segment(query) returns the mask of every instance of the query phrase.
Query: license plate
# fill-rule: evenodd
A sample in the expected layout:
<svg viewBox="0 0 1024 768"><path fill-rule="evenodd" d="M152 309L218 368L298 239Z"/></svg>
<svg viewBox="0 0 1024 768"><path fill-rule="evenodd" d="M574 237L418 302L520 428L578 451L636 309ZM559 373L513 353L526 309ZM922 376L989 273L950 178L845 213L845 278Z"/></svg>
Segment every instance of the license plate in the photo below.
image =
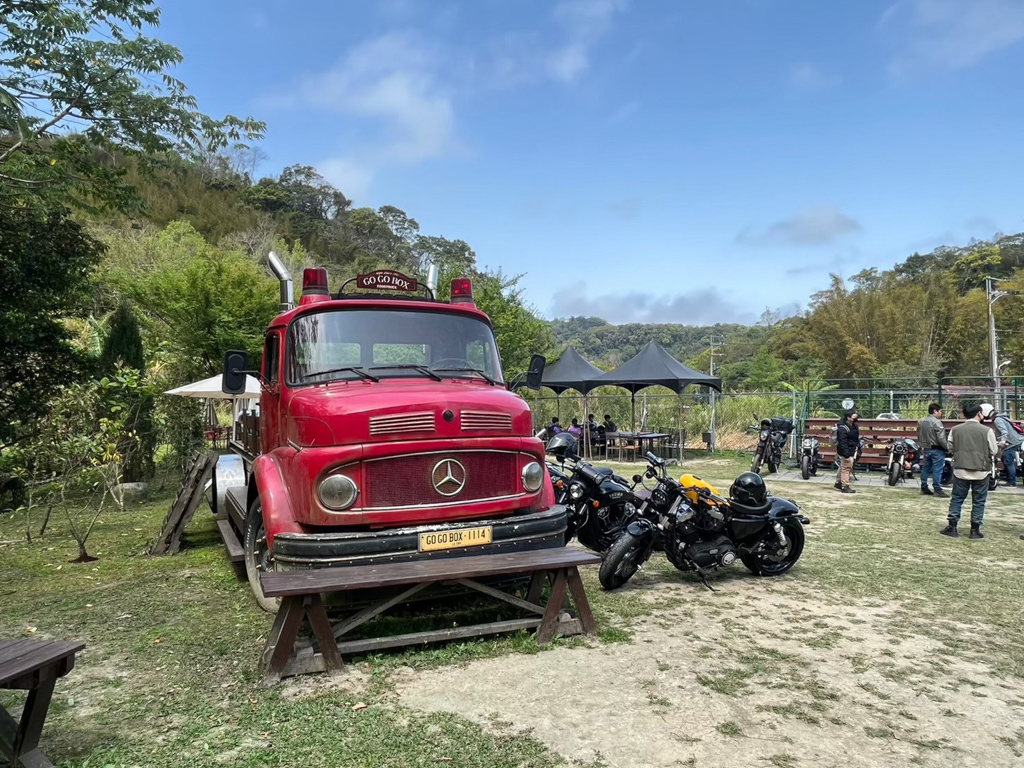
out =
<svg viewBox="0 0 1024 768"><path fill-rule="evenodd" d="M492 526L487 526L473 528L423 533L419 535L419 551L433 551L485 545L492 543Z"/></svg>

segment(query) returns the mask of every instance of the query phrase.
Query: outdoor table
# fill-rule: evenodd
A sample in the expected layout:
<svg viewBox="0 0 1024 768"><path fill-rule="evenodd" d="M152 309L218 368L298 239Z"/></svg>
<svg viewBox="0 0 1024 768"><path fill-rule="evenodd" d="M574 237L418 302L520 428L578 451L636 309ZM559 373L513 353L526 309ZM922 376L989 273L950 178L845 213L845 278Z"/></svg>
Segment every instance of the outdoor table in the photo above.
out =
<svg viewBox="0 0 1024 768"><path fill-rule="evenodd" d="M639 454L645 454L645 443L647 450L654 452L654 446L655 442L667 439L672 436L667 433L661 433L641 432L637 433L621 431L613 434L616 439L623 439L628 441L633 440L640 446Z"/></svg>

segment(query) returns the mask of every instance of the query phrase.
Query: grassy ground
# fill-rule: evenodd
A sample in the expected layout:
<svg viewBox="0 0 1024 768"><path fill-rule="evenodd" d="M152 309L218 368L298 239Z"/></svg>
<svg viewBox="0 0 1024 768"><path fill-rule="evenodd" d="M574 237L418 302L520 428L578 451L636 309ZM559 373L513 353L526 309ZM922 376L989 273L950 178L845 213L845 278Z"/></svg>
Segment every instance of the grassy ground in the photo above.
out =
<svg viewBox="0 0 1024 768"><path fill-rule="evenodd" d="M363 659L340 686L314 676L269 689L258 678L257 664L270 624L224 557L211 516L201 511L190 528L187 551L170 559L144 555L171 501L170 495L104 516L89 546L98 563L70 564L77 551L61 519L40 539L24 544L24 519L0 517L0 546L0 637L80 638L89 645L74 673L60 682L45 736L46 752L62 765L489 766L614 765L615 744L604 744L620 710L610 709L604 734L570 716L567 698L599 707L617 692L563 697L564 716L555 710L536 723L512 713L488 720L458 703L433 706L480 668L512 671L481 707L516 708L521 685L551 687L530 677L531 668L569 677L561 681L570 691L612 672L635 655L650 667L636 682L642 712L664 721L684 715L681 690L715 716L697 742L676 741L678 764L719 765L713 755L723 745L751 744L752 758L769 765L812 764L803 730L845 740L854 749L889 748L894 765L941 762L957 748L914 702L929 702L954 723L995 721L1004 707L1024 722L1024 575L1020 568L1024 511L998 491L991 500L986 541L950 540L937 535L945 507L909 488L875 489L848 498L819 486L779 482L772 491L795 499L812 519L805 558L791 576L775 581L751 579L738 567L720 576L714 595L660 561L652 562L629 589L609 594L597 589L594 573L585 574L602 631L599 642L562 641L539 655L527 635ZM1024 732L999 726L987 765L1010 765L1024 749ZM744 466L741 459L721 458L689 462L687 468L724 487ZM769 744L761 731L774 723L769 735L791 739ZM20 695L0 691L0 702L12 704Z"/></svg>

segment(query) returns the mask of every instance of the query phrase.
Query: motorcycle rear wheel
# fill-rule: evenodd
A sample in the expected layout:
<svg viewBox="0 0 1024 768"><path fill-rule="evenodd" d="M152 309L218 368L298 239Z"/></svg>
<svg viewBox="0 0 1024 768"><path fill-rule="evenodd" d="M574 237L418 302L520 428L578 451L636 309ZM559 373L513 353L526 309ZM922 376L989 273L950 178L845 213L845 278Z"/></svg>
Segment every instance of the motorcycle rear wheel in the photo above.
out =
<svg viewBox="0 0 1024 768"><path fill-rule="evenodd" d="M771 577L782 575L792 569L802 555L805 543L805 535L802 524L798 520L792 519L786 519L781 523L784 534L787 540L787 545L782 553L776 554L760 553L741 553L740 557L744 565L753 573L760 576Z"/></svg>
<svg viewBox="0 0 1024 768"><path fill-rule="evenodd" d="M643 552L646 546L644 539L626 532L615 542L605 555L599 573L599 580L603 589L610 591L620 588L634 576L642 563Z"/></svg>
<svg viewBox="0 0 1024 768"><path fill-rule="evenodd" d="M809 456L805 455L801 457L800 469L801 467L801 475L804 480L809 480L812 473L811 468L811 461Z"/></svg>

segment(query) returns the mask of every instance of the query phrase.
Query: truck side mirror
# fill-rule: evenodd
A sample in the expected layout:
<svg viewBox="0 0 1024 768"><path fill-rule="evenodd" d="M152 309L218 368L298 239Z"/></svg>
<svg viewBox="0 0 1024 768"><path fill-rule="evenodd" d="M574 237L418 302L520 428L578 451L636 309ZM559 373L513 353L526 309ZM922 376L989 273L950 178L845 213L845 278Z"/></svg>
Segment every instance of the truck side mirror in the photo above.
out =
<svg viewBox="0 0 1024 768"><path fill-rule="evenodd" d="M226 351L222 379L222 390L225 394L238 395L244 394L246 390L246 377L249 373L247 352L242 351Z"/></svg>
<svg viewBox="0 0 1024 768"><path fill-rule="evenodd" d="M532 355L529 368L526 377L526 386L531 389L536 390L540 389L542 378L546 364L546 358L541 355Z"/></svg>

